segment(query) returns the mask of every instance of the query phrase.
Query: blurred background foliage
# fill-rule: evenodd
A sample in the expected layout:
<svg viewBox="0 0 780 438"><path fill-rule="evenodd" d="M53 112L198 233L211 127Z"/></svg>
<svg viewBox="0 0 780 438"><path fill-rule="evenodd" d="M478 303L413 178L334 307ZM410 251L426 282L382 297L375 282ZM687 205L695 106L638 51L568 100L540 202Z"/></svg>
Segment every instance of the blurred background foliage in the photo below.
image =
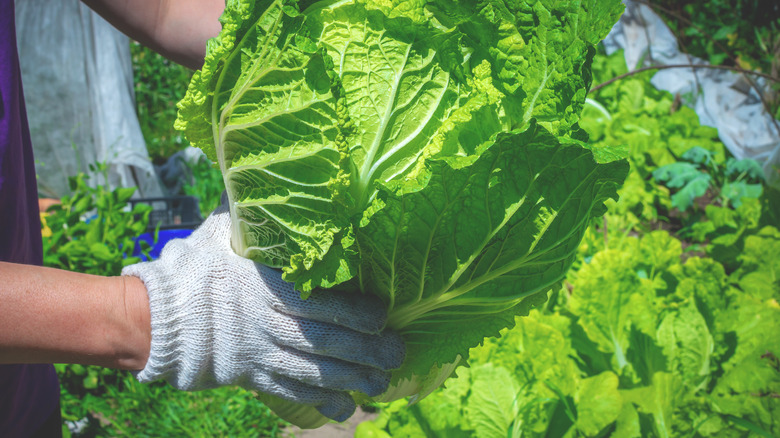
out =
<svg viewBox="0 0 780 438"><path fill-rule="evenodd" d="M776 77L780 76L780 3L776 0L653 0L647 2L666 22L677 36L682 51L706 60L712 64L729 66L766 73ZM780 118L780 83L771 83L771 88L764 96L775 118Z"/></svg>
<svg viewBox="0 0 780 438"><path fill-rule="evenodd" d="M153 51L135 42L131 42L131 54L134 78L134 85L137 113L150 156L154 164L163 164L171 155L189 145L182 134L173 127L177 112L176 104L183 98L188 84L193 71L183 66L170 61Z"/></svg>

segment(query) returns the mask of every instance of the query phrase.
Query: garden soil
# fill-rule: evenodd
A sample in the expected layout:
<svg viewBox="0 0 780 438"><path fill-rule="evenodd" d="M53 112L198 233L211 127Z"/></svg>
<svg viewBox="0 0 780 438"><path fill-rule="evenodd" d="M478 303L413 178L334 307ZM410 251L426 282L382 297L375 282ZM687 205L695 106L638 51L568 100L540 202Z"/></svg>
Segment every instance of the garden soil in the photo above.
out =
<svg viewBox="0 0 780 438"><path fill-rule="evenodd" d="M376 418L378 414L364 411L362 408L358 408L353 416L343 423L328 423L316 429L303 429L293 426L288 428L284 436L287 438L340 438L353 437L357 426L361 423L366 421L370 421Z"/></svg>

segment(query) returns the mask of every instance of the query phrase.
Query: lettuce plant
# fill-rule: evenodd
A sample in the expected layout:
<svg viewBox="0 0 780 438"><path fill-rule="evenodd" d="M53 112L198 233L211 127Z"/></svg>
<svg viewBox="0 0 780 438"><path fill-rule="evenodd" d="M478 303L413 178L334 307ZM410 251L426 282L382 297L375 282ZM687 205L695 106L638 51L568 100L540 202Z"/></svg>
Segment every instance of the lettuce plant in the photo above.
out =
<svg viewBox="0 0 780 438"><path fill-rule="evenodd" d="M375 422L357 428L356 437L505 438L514 437L774 437L780 433L777 413L780 409L780 337L763 335L780 331L780 291L776 274L780 268L780 231L768 225L746 239L745 250L739 252L739 268L729 273L717 259L693 256L683 261L683 242L663 231L654 231L639 237L629 236L596 253L579 271L569 271L571 289L559 295L560 300L547 311L534 310L498 339L491 339L471 351L468 367L444 387L408 409L402 401L386 405Z"/></svg>
<svg viewBox="0 0 780 438"><path fill-rule="evenodd" d="M758 162L752 159L745 159L737 160L731 156L724 165L719 165L715 160L711 152L703 148L696 146L682 154L680 161L662 166L652 172L653 177L660 183L677 190L671 197L672 205L683 212L692 208L696 199L706 195L708 191L713 191L722 203L737 208L742 205L743 199L750 198L756 199L761 197L764 178L763 170Z"/></svg>
<svg viewBox="0 0 780 438"><path fill-rule="evenodd" d="M577 122L590 82L590 67L596 43L605 36L623 8L618 0L559 1L345 0L333 1L239 0L227 2L221 35L209 42L205 65L194 76L180 109L177 127L221 167L230 204L234 250L241 255L284 270L284 277L306 295L346 287L379 296L388 309L389 327L402 332L408 356L383 401L413 394L419 398L440 384L474 345L514 323L514 315L525 314L565 277L589 220L604 213L604 200L614 197L627 172L627 164L587 148ZM290 403L269 401L282 416L304 426L318 425L316 410L289 413Z"/></svg>

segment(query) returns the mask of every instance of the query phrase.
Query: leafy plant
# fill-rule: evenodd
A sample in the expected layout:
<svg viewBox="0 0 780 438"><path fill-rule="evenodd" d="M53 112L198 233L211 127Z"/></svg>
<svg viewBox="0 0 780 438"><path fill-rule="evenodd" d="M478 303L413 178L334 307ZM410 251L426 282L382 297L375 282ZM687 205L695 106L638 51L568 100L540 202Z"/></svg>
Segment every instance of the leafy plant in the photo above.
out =
<svg viewBox="0 0 780 438"><path fill-rule="evenodd" d="M776 77L780 69L780 7L774 0L712 0L707 3L707 7L702 7L700 2L689 0L654 0L649 3L665 20L677 36L681 46L685 52L706 60L715 65L723 65L758 71L770 74ZM780 118L780 83L774 82L759 90L775 118Z"/></svg>
<svg viewBox="0 0 780 438"><path fill-rule="evenodd" d="M711 152L713 159L718 162L725 160L725 148L718 138L717 129L702 125L694 110L680 104L675 96L668 92L656 89L650 82L654 72L645 72L618 81L591 94L583 111L581 125L590 134L591 142L613 146L623 146L629 148L629 155L643 176L647 176L647 169L674 163L686 151L696 146ZM594 82L600 83L619 76L628 71L622 51L618 51L608 56L595 56L593 64Z"/></svg>
<svg viewBox="0 0 780 438"><path fill-rule="evenodd" d="M236 388L226 387L202 392L186 392L180 391L163 382L141 384L128 372L95 367L84 367L77 365L56 365L62 386L61 399L63 418L74 430L72 436L84 437L123 436L197 436L270 437L283 436L283 431L287 424L271 413L269 409L245 391Z"/></svg>
<svg viewBox="0 0 780 438"><path fill-rule="evenodd" d="M632 170L620 192L620 199L615 206L610 206L611 220L626 220L645 232L663 225L678 228L688 225L673 215L670 189L653 181L652 174L658 167L677 163L680 156L691 148L698 147L709 152L712 161L720 166L724 163L726 154L724 146L717 138L717 130L701 125L694 111L677 103L675 97L669 93L655 89L650 82L653 73L645 73L622 79L590 95L584 108L580 125L589 133L591 145L596 149L623 147L627 149ZM621 51L608 56L602 54L594 57L593 68L594 80L601 83L618 76L628 71Z"/></svg>
<svg viewBox="0 0 780 438"><path fill-rule="evenodd" d="M161 164L176 152L185 148L189 144L173 126L177 112L176 104L184 95L186 91L186 86L193 72L185 67L170 61L162 56L136 42L130 44L132 62L136 108L141 129L151 159L157 164Z"/></svg>
<svg viewBox="0 0 780 438"><path fill-rule="evenodd" d="M224 183L221 172L212 162L206 159L202 159L192 164L187 164L191 173L189 180L182 186L184 193L198 198L200 211L202 216L206 217L219 206L221 200L221 196L225 189Z"/></svg>
<svg viewBox="0 0 780 438"><path fill-rule="evenodd" d="M598 252L572 279L572 293L564 292L552 312L532 311L528 317L518 318L517 326L471 351L469 369L411 409L400 409L395 403L385 408L375 425L393 437L422 436L430 437L585 436L692 436L776 436L780 431L780 369L776 360L780 347L777 337L762 335L780 330L780 279L777 275L780 231L769 226L751 240L750 248L740 256L740 267L729 276L720 263L710 258L691 257L682 263L680 241L659 230L641 238L629 237L618 247ZM767 282L766 287L754 288L754 282Z"/></svg>
<svg viewBox="0 0 780 438"><path fill-rule="evenodd" d="M406 364L395 374L387 399L412 394L422 396L445 379L468 349L512 323L514 316L545 300L545 292L560 283L575 257L577 246L590 220L604 213L603 201L614 197L628 170L625 161L615 161L613 152L583 147L586 136L576 125L590 80L589 67L596 43L604 37L622 9L620 2L456 2L441 0L414 3L347 0L309 4L283 1L231 2L222 18L223 32L210 46L203 69L195 74L181 106L177 124L192 142L220 165L231 206L234 248L238 254L284 270L284 276L306 295L316 288L347 287L380 296L389 310L389 326L401 332L408 348ZM299 421L322 420L313 408Z"/></svg>
<svg viewBox="0 0 780 438"><path fill-rule="evenodd" d="M693 147L682 154L681 161L659 167L652 174L655 179L677 192L671 195L672 205L682 211L690 210L696 199L705 195L709 191L713 191L713 197L720 201L723 205L730 205L736 208L742 204L744 198L751 198L758 199L762 193L763 172L760 166L755 160L749 159L736 160L732 157L726 161L725 168L718 165L710 151L699 147Z"/></svg>
<svg viewBox="0 0 780 438"><path fill-rule="evenodd" d="M52 205L46 212L45 225L49 228L43 241L44 253L44 264L51 267L99 275L119 275L123 266L139 262L140 258L131 256L137 244L135 238L146 230L152 206L137 203L132 210L128 207L128 201L136 190L132 187L109 190L99 183L94 187L87 184L88 177L82 173L76 176L69 178L70 190L72 194L61 199L61 203ZM106 178L107 168L105 164L90 165L90 170ZM141 250L149 252L146 244Z"/></svg>

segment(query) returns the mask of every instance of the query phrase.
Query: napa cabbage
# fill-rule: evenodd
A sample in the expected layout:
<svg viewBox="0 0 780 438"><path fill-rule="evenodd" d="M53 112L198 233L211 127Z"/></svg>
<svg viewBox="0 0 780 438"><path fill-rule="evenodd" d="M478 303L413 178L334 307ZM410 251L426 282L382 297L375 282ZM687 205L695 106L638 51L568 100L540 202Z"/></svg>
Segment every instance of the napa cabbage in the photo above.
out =
<svg viewBox="0 0 780 438"><path fill-rule="evenodd" d="M609 152L590 150L577 123L590 82L590 66L595 49L623 9L619 0L550 1L350 0L310 2L282 0L228 0L222 19L222 33L208 43L205 65L194 74L185 98L179 104L178 128L221 167L231 210L233 249L240 255L284 270L284 278L306 295L334 288L356 289L380 297L389 314L388 326L404 335L408 359L395 373L391 389L377 400L389 400L411 395L420 398L439 385L466 356L470 347L514 324L514 317L545 301L547 292L563 280L588 223L605 212L604 201L614 197L629 168L625 161L608 159ZM324 420L314 409L264 397L281 416L303 426L316 426Z"/></svg>

